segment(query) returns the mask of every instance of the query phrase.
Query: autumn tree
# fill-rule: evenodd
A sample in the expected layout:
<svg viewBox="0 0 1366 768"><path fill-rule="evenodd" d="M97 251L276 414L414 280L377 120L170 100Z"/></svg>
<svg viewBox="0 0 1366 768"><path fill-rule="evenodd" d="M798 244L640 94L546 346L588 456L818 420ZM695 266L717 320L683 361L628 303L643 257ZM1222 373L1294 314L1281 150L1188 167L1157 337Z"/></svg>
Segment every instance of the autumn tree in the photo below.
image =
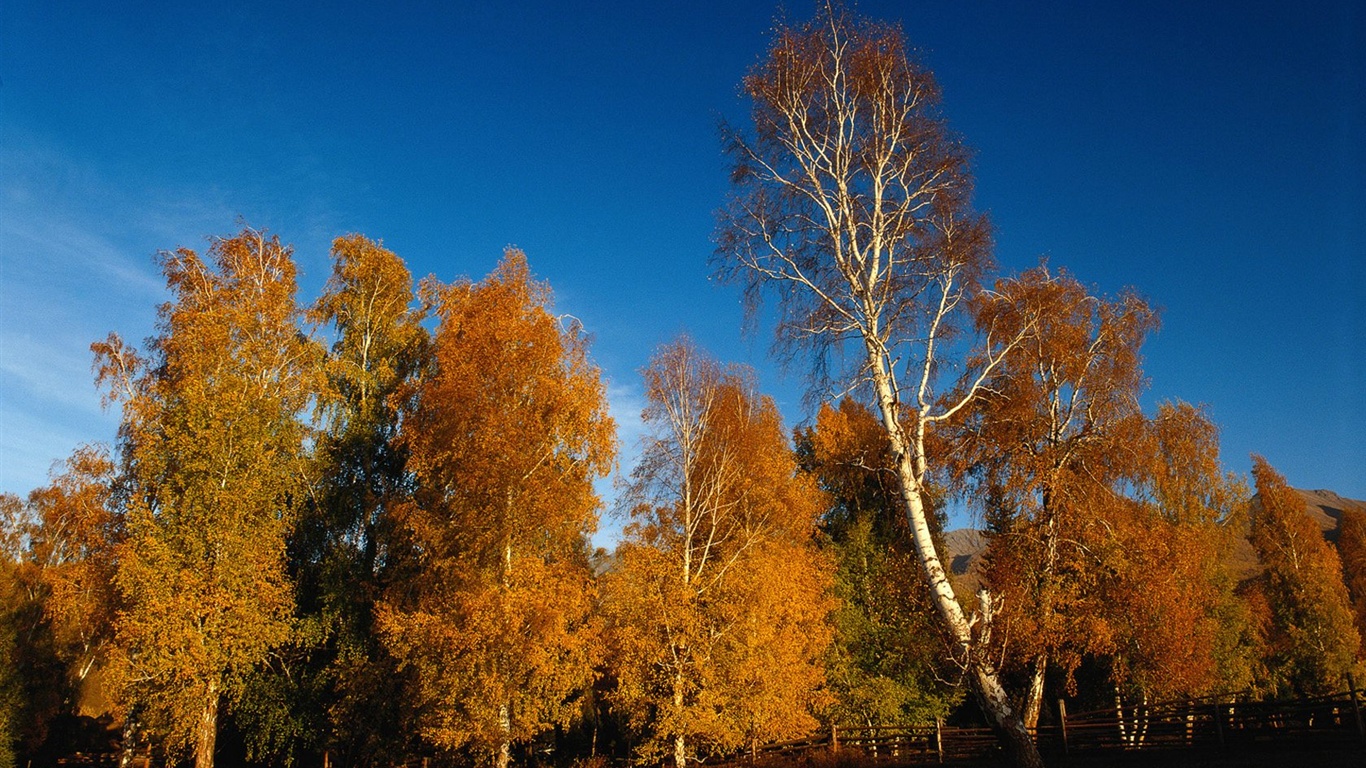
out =
<svg viewBox="0 0 1366 768"><path fill-rule="evenodd" d="M981 641L989 635L994 602L988 592L971 616L954 591L931 535L927 493L939 460L926 450L931 431L971 403L1005 354L1019 343L1018 336L990 327L981 330L978 356L966 356L964 310L980 293L980 281L991 266L987 223L970 209L971 182L965 148L946 128L938 112L939 93L931 73L911 59L900 29L854 17L830 3L807 25L779 28L766 56L743 82L752 103L753 132L725 131L726 146L734 160L733 193L721 217L718 236L722 275L743 280L752 299L771 289L779 298L778 342L790 353L810 352L818 373L831 372L841 388L860 387L869 393L890 443L903 506L917 555L945 629L984 709L1018 765L1040 766L1037 749L1005 692L994 661ZM939 376L971 358L977 361L953 398Z"/></svg>
<svg viewBox="0 0 1366 768"><path fill-rule="evenodd" d="M643 759L669 758L680 768L693 759L764 741L801 736L817 725L812 713L823 703L821 658L829 639L829 565L813 547L812 534L822 504L812 479L799 474L773 401L756 395L751 374L715 363L685 339L660 349L645 372L647 407L643 415L651 430L628 491L631 518L604 585L615 685L610 701L641 737L637 754Z"/></svg>
<svg viewBox="0 0 1366 768"><path fill-rule="evenodd" d="M1259 584L1271 612L1267 662L1274 686L1300 693L1327 693L1342 690L1360 647L1360 637L1355 627L1338 556L1324 539L1317 525L1307 515L1304 500L1263 457L1253 455L1253 473L1257 494L1251 518L1252 542L1265 568Z"/></svg>
<svg viewBox="0 0 1366 768"><path fill-rule="evenodd" d="M1106 512L1125 516L1116 486L1133 477L1139 460L1133 446L1145 423L1137 400L1145 385L1139 348L1157 325L1156 313L1131 292L1112 299L1096 297L1067 272L1053 274L1045 263L1016 277L998 280L992 294L974 303L979 327L1022 339L995 369L987 387L963 413L957 429L956 465L977 499L990 501L984 510L989 536L986 579L1005 605L1013 662L1026 667L1028 683L1022 712L1027 728L1037 725L1047 668L1060 662L1069 677L1098 635L1085 591L1088 533L1093 539Z"/></svg>
<svg viewBox="0 0 1366 768"><path fill-rule="evenodd" d="M238 716L248 728L253 751L285 760L305 746L328 751L330 758L347 763L373 761L394 754L407 724L402 723L403 679L375 633L373 608L404 559L404 547L395 534L393 511L410 493L405 451L397 444L400 390L412 382L425 365L429 334L420 324L424 312L415 306L413 278L401 258L363 235L348 235L332 242L332 273L307 318L331 330L334 342L323 364L325 380L318 397L321 427L315 439L314 486L289 537L289 568L296 585L298 618L290 655L252 678Z"/></svg>
<svg viewBox="0 0 1366 768"><path fill-rule="evenodd" d="M113 399L123 401L120 440L127 540L119 547L116 582L122 604L113 663L127 710L167 734L170 746L192 749L197 768L213 766L220 703L236 699L244 675L287 639L294 599L285 568L285 537L298 505L304 471L306 429L299 416L315 397L315 349L300 331L292 250L275 238L247 228L233 237L213 239L206 259L186 248L162 254L161 265L172 299L160 308L158 329L145 362L115 335L95 345L99 378Z"/></svg>
<svg viewBox="0 0 1366 768"><path fill-rule="evenodd" d="M495 271L483 281L427 286L439 324L434 336L432 370L416 382L398 435L415 482L414 499L400 510L398 520L415 553L415 562L390 585L376 620L389 651L417 674L422 736L445 750L468 748L506 768L513 746L567 721L576 713L575 697L591 683L596 646L592 583L585 542L594 527L599 502L592 485L614 462L615 436L598 370L589 361L586 341L576 321L553 315L549 287L532 279L524 254L509 249Z"/></svg>
<svg viewBox="0 0 1366 768"><path fill-rule="evenodd" d="M53 467L50 485L33 490L24 501L8 494L2 499L0 534L5 559L0 574L0 649L7 657L6 672L0 675L0 710L4 710L4 730L30 752L48 739L48 725L60 715L76 713L86 681L103 658L112 636L117 603L113 582L116 549L122 530L111 499L114 467L103 448L83 446L64 462Z"/></svg>
<svg viewBox="0 0 1366 768"><path fill-rule="evenodd" d="M1153 700L1248 689L1258 673L1259 644L1252 615L1238 593L1228 560L1235 540L1242 530L1248 499L1244 481L1221 468L1217 429L1202 410L1185 403L1164 403L1129 448L1138 459L1125 496L1102 521L1104 536L1091 536L1089 547L1097 567L1095 613L1103 643L1096 653L1105 663L1121 723L1125 723L1126 701L1136 705ZM1132 742L1140 742L1144 734L1142 707L1133 707L1123 735Z"/></svg>
<svg viewBox="0 0 1366 768"><path fill-rule="evenodd" d="M846 397L837 406L821 405L814 426L797 431L797 454L803 470L816 477L829 502L822 519L823 545L836 562L835 593L840 600L833 619L834 636L827 666L828 683L835 698L832 720L873 725L925 725L947 716L958 698L943 681L953 676L942 662L942 642L899 500L899 490L886 435L875 415L860 403ZM942 516L931 516L932 531L938 543Z"/></svg>
<svg viewBox="0 0 1366 768"><path fill-rule="evenodd" d="M103 657L113 636L118 600L115 588L116 549L124 537L121 517L113 502L115 466L104 449L85 445L64 462L65 471L54 475L52 485L32 491L27 501L34 524L28 543L28 555L38 570L38 576L44 588L43 607L60 658L69 666L71 683L78 688Z"/></svg>
<svg viewBox="0 0 1366 768"><path fill-rule="evenodd" d="M1337 546L1343 569L1343 578L1355 617L1355 626L1360 637L1366 640L1366 511L1350 507L1343 510L1339 524ZM1366 642L1364 642L1359 655L1366 656Z"/></svg>
<svg viewBox="0 0 1366 768"><path fill-rule="evenodd" d="M1134 487L1138 533L1159 550L1157 557L1138 558L1138 567L1131 571L1134 592L1147 591L1144 599L1153 600L1167 590L1166 610L1149 611L1147 620L1164 636L1156 638L1134 637L1132 645L1152 658L1148 664L1126 663L1129 669L1139 670L1138 683L1156 696L1249 689L1259 675L1260 646L1247 604L1237 593L1238 579L1232 568L1233 551L1246 527L1250 492L1244 479L1222 467L1218 428L1202 408L1180 401L1160 404L1157 414L1148 420L1136 450L1140 459ZM1115 600L1115 614L1126 614L1123 600ZM1145 517L1153 522L1145 528L1142 523Z"/></svg>

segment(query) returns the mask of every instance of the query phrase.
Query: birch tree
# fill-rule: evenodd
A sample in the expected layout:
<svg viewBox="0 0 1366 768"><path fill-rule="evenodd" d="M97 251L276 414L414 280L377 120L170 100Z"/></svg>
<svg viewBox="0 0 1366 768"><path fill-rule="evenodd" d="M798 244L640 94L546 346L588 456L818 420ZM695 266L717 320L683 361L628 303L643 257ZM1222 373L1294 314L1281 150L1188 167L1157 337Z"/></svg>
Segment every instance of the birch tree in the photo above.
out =
<svg viewBox="0 0 1366 768"><path fill-rule="evenodd" d="M612 651L610 667L617 684L610 698L643 740L637 756L646 759L668 758L678 768L701 755L725 753L743 745L803 735L818 725L812 714L824 703L822 657L830 636L826 618L831 608L829 566L813 545L812 536L821 498L811 478L799 475L774 404L753 392L752 379L739 369L722 367L684 340L662 348L646 370L647 422L652 429L630 487L631 519L604 588Z"/></svg>
<svg viewBox="0 0 1366 768"><path fill-rule="evenodd" d="M212 240L207 259L187 248L163 254L161 263L172 299L160 308L158 331L145 362L115 335L93 346L99 378L109 397L123 402L120 444L125 500L126 539L119 549L116 583L122 604L112 660L123 704L168 737L170 748L192 751L197 768L213 766L220 705L236 698L244 675L287 639L294 598L285 567L285 537L303 486L306 428L299 418L316 394L317 349L299 330L293 253L276 238L248 229L232 237Z"/></svg>
<svg viewBox="0 0 1366 768"><path fill-rule="evenodd" d="M412 560L388 587L376 618L380 634L392 654L415 673L422 736L445 751L465 750L502 768L510 764L512 748L577 715L576 699L592 682L598 630L591 612L594 596L586 548L600 506L592 482L610 469L615 457L615 437L599 372L588 358L586 340L576 322L553 315L549 287L532 279L524 254L510 249L485 281L425 286L440 323L434 335L432 368L413 385L398 435L416 484L412 501L396 510L397 522L413 551Z"/></svg>
<svg viewBox="0 0 1366 768"><path fill-rule="evenodd" d="M1338 553L1342 563L1344 581L1355 618L1356 629L1364 641L1358 655L1361 660L1366 661L1366 512L1357 506L1343 509L1339 524Z"/></svg>
<svg viewBox="0 0 1366 768"><path fill-rule="evenodd" d="M320 296L307 313L310 322L331 331L333 343L323 363L325 379L316 404L320 425L315 441L312 487L289 537L289 568L296 587L297 612L292 641L270 664L251 677L235 716L247 739L250 757L278 763L325 751L331 761L349 764L376 762L416 743L404 705L406 680L374 631L374 605L407 557L394 525L394 511L411 491L404 450L398 445L399 395L426 366L429 342L411 273L398 255L360 234L336 238L332 245L332 272Z"/></svg>
<svg viewBox="0 0 1366 768"><path fill-rule="evenodd" d="M30 704L25 695L23 669L24 654L23 615L31 600L22 573L28 522L25 508L20 498L12 494L0 494L0 768L14 768L17 764L17 749L22 735L26 704Z"/></svg>
<svg viewBox="0 0 1366 768"><path fill-rule="evenodd" d="M121 517L113 502L114 466L105 449L85 445L64 462L64 471L53 476L51 485L31 492L27 502L35 525L28 543L28 554L37 568L40 581L46 589L42 606L60 658L68 665L70 683L78 689L103 658L112 639L119 602L115 589L116 550L124 535Z"/></svg>
<svg viewBox="0 0 1366 768"><path fill-rule="evenodd" d="M978 325L1021 335L1022 341L993 372L987 390L966 410L958 424L956 461L963 463L976 499L991 500L984 512L989 525L988 583L1003 596L1012 622L1013 654L1029 671L1022 716L1029 729L1037 725L1046 669L1065 654L1064 670L1069 677L1094 629L1084 626L1096 613L1076 591L1089 557L1082 543L1099 520L1128 515L1118 497L1120 483L1137 475L1142 460L1135 447L1146 423L1137 401L1145 386L1139 348L1157 325L1156 312L1132 292L1113 298L1093 296L1077 279L1042 265L1016 277L996 281L995 299L977 302Z"/></svg>
<svg viewBox="0 0 1366 768"><path fill-rule="evenodd" d="M753 131L724 130L727 149L734 160L733 193L721 215L718 238L721 275L744 280L751 300L770 290L779 297L778 339L788 354L810 353L820 377L870 394L890 443L904 507L918 559L955 654L1004 744L1020 766L1041 766L1037 750L1003 687L994 661L985 651L994 607L992 595L984 592L972 614L965 610L949 580L930 531L926 499L932 470L942 458L927 451L931 431L969 405L1019 336L982 328L977 367L966 370L964 308L982 294L979 283L991 265L987 222L970 209L971 182L965 149L945 126L938 112L939 93L931 73L912 60L898 28L852 17L830 3L807 25L779 28L765 58L743 81L752 105ZM942 379L955 371L968 377L952 399Z"/></svg>

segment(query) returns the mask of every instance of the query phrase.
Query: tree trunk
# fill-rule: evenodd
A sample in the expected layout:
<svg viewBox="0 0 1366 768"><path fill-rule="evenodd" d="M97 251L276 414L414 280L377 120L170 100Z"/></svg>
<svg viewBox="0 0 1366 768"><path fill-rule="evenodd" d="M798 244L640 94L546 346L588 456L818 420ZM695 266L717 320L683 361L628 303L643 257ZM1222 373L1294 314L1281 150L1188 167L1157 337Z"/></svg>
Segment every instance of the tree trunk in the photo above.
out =
<svg viewBox="0 0 1366 768"><path fill-rule="evenodd" d="M1014 764L1020 768L1044 768L1041 757L1020 716L1011 705L985 647L979 649L979 638L985 639L989 631L991 618L988 610L970 622L957 599L932 539L923 493L925 421L917 419L915 433L910 440L900 421L898 396L893 390L886 359L870 347L869 360L884 427L888 435L896 462L902 497L915 548L922 565L932 597L943 620L967 665L979 702ZM973 636L974 622L978 627L978 638Z"/></svg>
<svg viewBox="0 0 1366 768"><path fill-rule="evenodd" d="M981 658L971 663L970 669L978 698L985 712L992 722L992 726L1014 765L1020 768L1045 768L1035 743L1025 727L1023 719L1014 711L1000 682L998 672L987 658Z"/></svg>
<svg viewBox="0 0 1366 768"><path fill-rule="evenodd" d="M1035 660L1030 685L1025 702L1024 721L1026 728L1032 730L1037 728L1044 688L1044 681L1048 660L1047 654L1040 654Z"/></svg>
<svg viewBox="0 0 1366 768"><path fill-rule="evenodd" d="M686 744L685 737L681 730L681 726L676 724L675 728L679 730L674 737L674 762L675 768L684 768L686 764ZM681 719L684 701L684 693L682 671L676 671L674 681L673 702L676 715Z"/></svg>
<svg viewBox="0 0 1366 768"><path fill-rule="evenodd" d="M195 768L213 768L216 739L217 718L219 699L218 682L214 681L209 684L206 697L205 705L196 729L195 752Z"/></svg>
<svg viewBox="0 0 1366 768"><path fill-rule="evenodd" d="M508 768L510 761L510 737L511 731L510 708L508 703L502 703L499 707L499 716L500 739L496 762L496 768Z"/></svg>
<svg viewBox="0 0 1366 768"><path fill-rule="evenodd" d="M1127 746L1130 742L1130 738L1126 726L1124 710L1120 690L1117 682L1114 685L1114 703L1120 743Z"/></svg>
<svg viewBox="0 0 1366 768"><path fill-rule="evenodd" d="M1014 764L1020 768L1043 768L1043 762L1021 716L1013 709L985 647L979 647L973 635L973 628L957 599L932 541L920 486L911 472L911 457L903 453L898 463L902 473L903 497L906 504L916 547L938 609L965 657L978 699ZM979 637L985 637L990 627L991 615L985 613L977 618L980 624Z"/></svg>
<svg viewBox="0 0 1366 768"><path fill-rule="evenodd" d="M119 764L119 768L129 768L133 765L135 744L136 722L134 714L129 713L126 717L121 730L121 748Z"/></svg>

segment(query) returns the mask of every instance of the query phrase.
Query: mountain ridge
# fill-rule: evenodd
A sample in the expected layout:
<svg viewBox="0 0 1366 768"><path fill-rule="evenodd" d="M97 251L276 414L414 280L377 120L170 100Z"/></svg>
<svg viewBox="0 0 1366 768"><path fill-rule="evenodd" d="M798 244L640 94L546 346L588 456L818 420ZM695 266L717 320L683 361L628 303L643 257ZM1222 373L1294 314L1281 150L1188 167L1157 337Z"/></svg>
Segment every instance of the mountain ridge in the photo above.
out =
<svg viewBox="0 0 1366 768"><path fill-rule="evenodd" d="M981 583L982 556L990 539L985 531L972 528L960 528L945 532L943 539L950 572L956 585L975 592ZM1328 489L1294 489L1305 500L1306 514L1318 524L1326 540L1336 547L1342 517L1347 510L1357 510L1366 515L1366 500L1348 498ZM1261 564L1245 530L1234 543L1229 556L1233 574L1240 581L1257 575L1261 570ZM1259 504L1259 497L1254 494L1252 504Z"/></svg>

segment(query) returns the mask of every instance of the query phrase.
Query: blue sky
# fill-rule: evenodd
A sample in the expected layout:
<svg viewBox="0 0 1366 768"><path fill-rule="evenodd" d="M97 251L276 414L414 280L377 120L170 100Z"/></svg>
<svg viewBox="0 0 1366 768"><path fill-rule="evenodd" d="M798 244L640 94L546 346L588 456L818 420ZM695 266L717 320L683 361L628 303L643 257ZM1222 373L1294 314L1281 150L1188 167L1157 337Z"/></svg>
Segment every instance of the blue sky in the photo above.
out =
<svg viewBox="0 0 1366 768"><path fill-rule="evenodd" d="M236 231L240 219L295 244L306 301L327 278L329 240L350 231L381 239L420 274L483 276L510 243L525 249L535 272L553 285L559 309L586 321L629 455L639 431L640 370L656 346L685 330L720 358L751 364L792 423L803 421L801 373L780 373L768 360L769 328L744 337L738 291L708 279L713 217L728 185L716 124L746 120L737 84L764 49L777 9L764 2L434 3L70 3L57 0L6 0L0 14L0 491L23 493L43 482L49 465L83 442L112 439L118 414L102 412L90 377L88 344L114 330L133 340L149 336L163 292L153 253ZM998 258L1006 271L1028 268L1042 255L1107 293L1131 286L1163 308L1163 328L1146 349L1150 407L1170 397L1206 404L1222 429L1225 461L1245 473L1251 451L1263 454L1296 485L1366 499L1366 127L1366 10L1353 0L1288 3L984 3L861 2L865 14L898 21L943 86L946 117L976 152L977 203L995 222ZM791 1L790 15L804 19L811 7Z"/></svg>

